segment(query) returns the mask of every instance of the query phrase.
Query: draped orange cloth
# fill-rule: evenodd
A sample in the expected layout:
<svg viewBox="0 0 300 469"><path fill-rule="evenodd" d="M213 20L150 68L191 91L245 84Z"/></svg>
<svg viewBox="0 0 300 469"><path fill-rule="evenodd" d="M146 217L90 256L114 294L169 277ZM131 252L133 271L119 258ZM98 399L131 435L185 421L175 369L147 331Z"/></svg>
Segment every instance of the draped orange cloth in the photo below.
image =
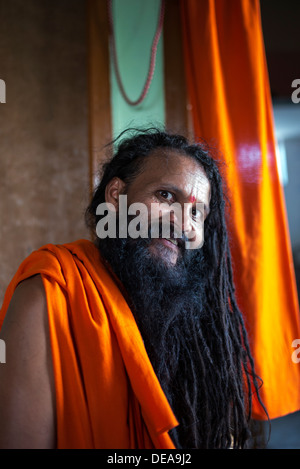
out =
<svg viewBox="0 0 300 469"><path fill-rule="evenodd" d="M257 372L264 382L260 395L272 419L300 409L300 365L293 362L291 356L293 352L292 341L300 336L299 309L283 192L279 179L276 162L272 110L260 15L259 0L181 0L181 6L186 74L195 135L218 147L226 164L225 175L226 187L230 202L228 222L238 303L244 315ZM253 411L253 418L264 419L265 414L255 400Z"/></svg>
<svg viewBox="0 0 300 469"><path fill-rule="evenodd" d="M47 245L36 251L23 261L8 287L0 314L0 326L1 326L15 288L23 280L35 274L41 274L46 292L56 392L57 420L57 448L82 448L121 449L142 448L173 449L174 446L167 432L178 423L161 388L148 357L140 334L133 316L113 276L104 265L97 249L90 241L81 240L64 245Z"/></svg>

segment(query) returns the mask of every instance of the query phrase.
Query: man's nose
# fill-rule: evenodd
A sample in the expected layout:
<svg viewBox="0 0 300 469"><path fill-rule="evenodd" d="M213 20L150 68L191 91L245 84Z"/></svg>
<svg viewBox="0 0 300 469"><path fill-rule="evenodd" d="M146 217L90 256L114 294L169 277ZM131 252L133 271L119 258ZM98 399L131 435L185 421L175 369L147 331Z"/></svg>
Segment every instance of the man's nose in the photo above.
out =
<svg viewBox="0 0 300 469"><path fill-rule="evenodd" d="M192 214L192 205L190 204L184 204L183 210L182 211L183 215L182 220L182 232L186 234L187 235L193 231Z"/></svg>
<svg viewBox="0 0 300 469"><path fill-rule="evenodd" d="M170 216L170 220L173 224L175 237L181 237L183 233L187 235L193 231L193 228L191 208L186 206L188 204L184 204L183 206L177 207L171 211Z"/></svg>

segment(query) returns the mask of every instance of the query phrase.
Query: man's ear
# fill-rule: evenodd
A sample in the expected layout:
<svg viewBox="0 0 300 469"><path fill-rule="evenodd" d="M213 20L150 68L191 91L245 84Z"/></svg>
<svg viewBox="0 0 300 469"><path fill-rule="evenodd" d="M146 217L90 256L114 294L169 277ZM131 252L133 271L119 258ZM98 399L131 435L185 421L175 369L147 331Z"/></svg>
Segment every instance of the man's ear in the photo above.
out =
<svg viewBox="0 0 300 469"><path fill-rule="evenodd" d="M124 190L126 185L120 178L116 177L114 177L107 185L105 191L105 199L106 203L112 203L117 211L118 211L118 207L119 195L123 193Z"/></svg>

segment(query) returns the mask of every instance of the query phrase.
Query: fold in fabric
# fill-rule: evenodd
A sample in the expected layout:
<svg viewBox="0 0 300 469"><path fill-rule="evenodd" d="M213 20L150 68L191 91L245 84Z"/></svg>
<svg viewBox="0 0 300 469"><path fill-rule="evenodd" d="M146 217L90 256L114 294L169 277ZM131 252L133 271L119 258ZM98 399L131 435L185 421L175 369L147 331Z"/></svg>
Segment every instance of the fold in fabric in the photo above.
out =
<svg viewBox="0 0 300 469"><path fill-rule="evenodd" d="M225 165L223 172L230 204L228 212L228 223L238 304L244 314L257 373L263 380L261 396L271 418L276 418L300 409L300 364L295 364L292 359L294 339L300 338L299 307L283 191L279 180L276 162L272 107L258 0L181 0L185 64L188 89L192 110L195 137L203 139L220 150L216 155ZM253 418L264 419L265 414L256 400L253 409Z"/></svg>
<svg viewBox="0 0 300 469"><path fill-rule="evenodd" d="M23 280L37 274L41 275L46 293L56 392L57 430L57 448L88 448L117 449L146 448L169 449L175 448L167 432L178 424L155 374L145 349L144 344L131 311L114 278L101 260L98 250L90 241L81 240L64 245L47 245L36 251L23 261L7 289L0 315L1 326L7 309L16 286Z"/></svg>

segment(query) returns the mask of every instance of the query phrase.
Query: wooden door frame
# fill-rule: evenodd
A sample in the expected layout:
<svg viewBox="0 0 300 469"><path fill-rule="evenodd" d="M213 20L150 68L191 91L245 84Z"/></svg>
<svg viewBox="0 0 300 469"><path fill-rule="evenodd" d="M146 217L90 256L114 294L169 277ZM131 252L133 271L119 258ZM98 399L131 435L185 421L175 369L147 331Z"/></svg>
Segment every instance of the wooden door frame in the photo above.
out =
<svg viewBox="0 0 300 469"><path fill-rule="evenodd" d="M112 140L112 122L110 76L109 43L109 27L107 5L107 0L87 0L88 58L89 135L90 184L92 192L98 182L98 175L100 166L103 160L103 146ZM181 133L191 138L192 136L191 112L188 100L185 79L182 34L180 11L180 0L166 0L163 36L165 112L165 125L167 130Z"/></svg>

